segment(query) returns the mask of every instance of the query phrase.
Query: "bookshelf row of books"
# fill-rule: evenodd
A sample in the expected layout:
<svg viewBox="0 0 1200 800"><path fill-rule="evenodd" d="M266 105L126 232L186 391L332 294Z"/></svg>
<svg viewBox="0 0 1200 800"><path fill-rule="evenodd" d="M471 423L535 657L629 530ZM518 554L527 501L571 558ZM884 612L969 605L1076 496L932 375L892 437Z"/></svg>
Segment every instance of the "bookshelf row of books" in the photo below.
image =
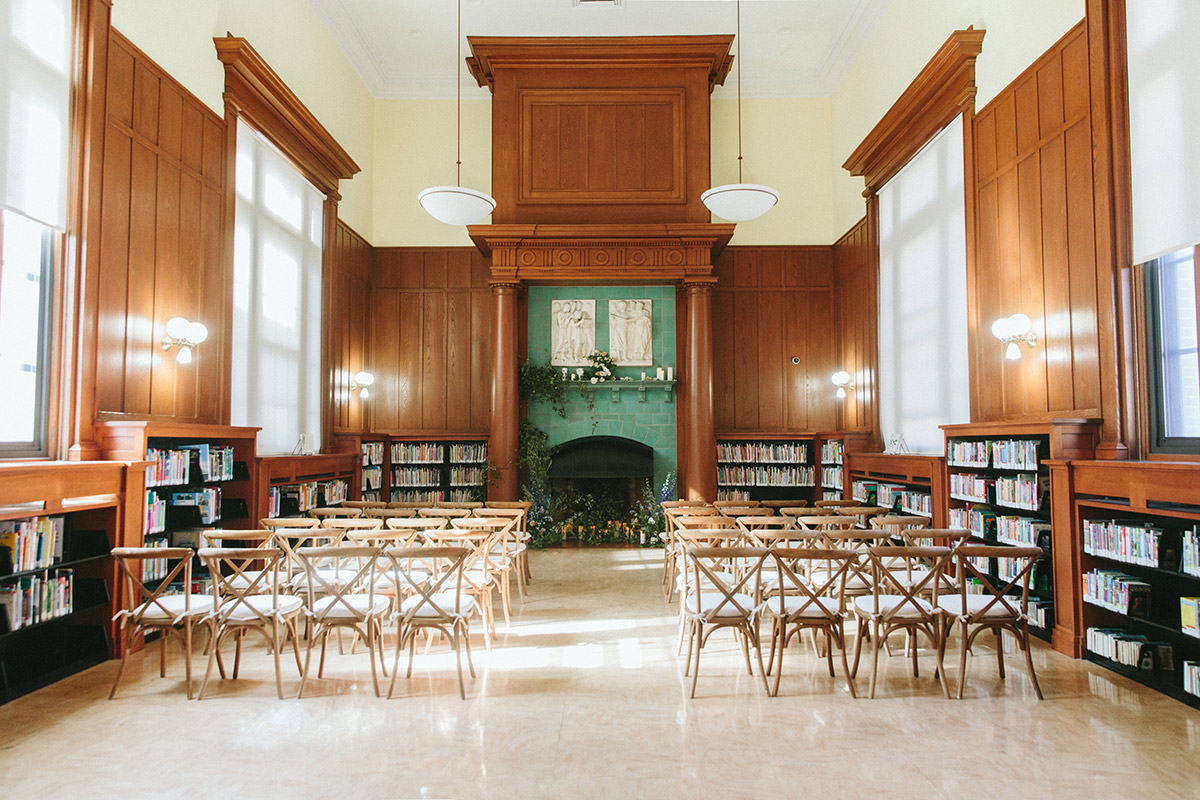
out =
<svg viewBox="0 0 1200 800"><path fill-rule="evenodd" d="M152 463L147 468L146 482L148 487L188 484L198 477L200 481L212 482L232 480L234 476L234 451L232 447L224 447L207 444L195 444L169 449L148 448L147 459ZM194 476L190 470L194 455L199 468L200 476Z"/></svg>
<svg viewBox="0 0 1200 800"><path fill-rule="evenodd" d="M1195 638L1200 638L1200 597L1180 597L1180 608L1181 632Z"/></svg>
<svg viewBox="0 0 1200 800"><path fill-rule="evenodd" d="M1084 601L1118 613L1133 617L1148 618L1150 612L1151 588L1148 583L1133 576L1116 571L1096 569L1083 574Z"/></svg>
<svg viewBox="0 0 1200 800"><path fill-rule="evenodd" d="M852 499L857 500L865 504L872 505L876 505L877 489L877 483L869 481L853 481L851 488L851 493Z"/></svg>
<svg viewBox="0 0 1200 800"><path fill-rule="evenodd" d="M445 451L444 445L439 443L420 443L398 442L391 445L391 460L393 464L403 463L408 464L440 464L444 461Z"/></svg>
<svg viewBox="0 0 1200 800"><path fill-rule="evenodd" d="M719 442L717 458L719 462L742 463L808 463L808 445L796 442L762 442L758 443L746 442Z"/></svg>
<svg viewBox="0 0 1200 800"><path fill-rule="evenodd" d="M487 443L476 443L474 444L454 444L450 445L450 461L453 463L481 463L487 460Z"/></svg>
<svg viewBox="0 0 1200 800"><path fill-rule="evenodd" d="M746 489L736 488L723 488L718 490L716 499L722 501L727 500L752 500L750 491Z"/></svg>
<svg viewBox="0 0 1200 800"><path fill-rule="evenodd" d="M1200 662L1194 661L1183 661L1183 683L1184 691L1192 695L1200 697Z"/></svg>
<svg viewBox="0 0 1200 800"><path fill-rule="evenodd" d="M880 506L898 508L907 513L931 517L933 508L931 495L929 493L911 490L906 485L900 484L877 483L874 501Z"/></svg>
<svg viewBox="0 0 1200 800"><path fill-rule="evenodd" d="M822 464L826 464L843 465L844 445L842 440L827 440L822 443L820 458Z"/></svg>
<svg viewBox="0 0 1200 800"><path fill-rule="evenodd" d="M362 462L362 466L382 465L384 461L385 446L383 442L361 442Z"/></svg>
<svg viewBox="0 0 1200 800"><path fill-rule="evenodd" d="M446 493L440 490L433 490L407 489L393 488L391 491L390 501L393 502L433 503L442 502L447 500ZM454 499L449 502L459 502Z"/></svg>
<svg viewBox="0 0 1200 800"><path fill-rule="evenodd" d="M169 563L167 559L148 559L142 562L142 581L163 579L169 571ZM170 541L167 537L146 538L144 546L152 548L165 548L170 546Z"/></svg>
<svg viewBox="0 0 1200 800"><path fill-rule="evenodd" d="M1189 531L1184 531L1182 535L1181 571L1185 574L1195 577L1200 577L1200 528L1194 527Z"/></svg>
<svg viewBox="0 0 1200 800"><path fill-rule="evenodd" d="M474 466L453 466L450 470L450 484L452 487L471 486L479 486L487 482L486 468Z"/></svg>
<svg viewBox="0 0 1200 800"><path fill-rule="evenodd" d="M339 479L323 481L312 481L282 486L273 486L268 488L268 516L272 518L280 516L285 509L290 513L304 514L311 508L338 505L349 499L349 482Z"/></svg>
<svg viewBox="0 0 1200 800"><path fill-rule="evenodd" d="M220 520L221 500L221 490L217 487L206 487L195 491L171 493L169 503L173 507L197 507L200 523L205 525L212 524Z"/></svg>
<svg viewBox="0 0 1200 800"><path fill-rule="evenodd" d="M1089 652L1127 666L1150 672L1174 671L1174 648L1168 643L1151 641L1145 636L1118 628L1105 628L1091 627L1086 630L1086 647Z"/></svg>
<svg viewBox="0 0 1200 800"><path fill-rule="evenodd" d="M955 499L971 502L989 503L989 495L995 480L968 473L951 473L949 477L950 485L950 496Z"/></svg>
<svg viewBox="0 0 1200 800"><path fill-rule="evenodd" d="M1083 547L1085 553L1127 563L1150 567L1159 567L1159 547L1163 531L1149 522L1111 520L1085 520L1083 530Z"/></svg>
<svg viewBox="0 0 1200 800"><path fill-rule="evenodd" d="M824 488L831 488L840 489L843 485L843 467L839 466L823 467L821 483Z"/></svg>
<svg viewBox="0 0 1200 800"><path fill-rule="evenodd" d="M150 534L163 532L166 528L167 508L166 499L153 490L147 490L146 495L143 529L145 533Z"/></svg>
<svg viewBox="0 0 1200 800"><path fill-rule="evenodd" d="M996 504L1032 511L1037 511L1040 507L1040 491L1042 483L1036 474L1019 474L1014 477L1005 477L997 478L995 484Z"/></svg>
<svg viewBox="0 0 1200 800"><path fill-rule="evenodd" d="M362 488L364 491L381 489L383 481L383 466L366 466L362 468Z"/></svg>
<svg viewBox="0 0 1200 800"><path fill-rule="evenodd" d="M63 558L64 517L41 517L33 519L0 522L0 575L46 568ZM3 564L6 556L9 564Z"/></svg>
<svg viewBox="0 0 1200 800"><path fill-rule="evenodd" d="M977 468L986 468L990 466L995 469L1024 470L1036 471L1039 467L1039 442L1035 440L1009 440L976 441L972 440L950 440L947 445L947 461L950 466Z"/></svg>
<svg viewBox="0 0 1200 800"><path fill-rule="evenodd" d="M717 471L718 485L723 486L795 487L815 486L815 469L811 467L732 467L719 465Z"/></svg>
<svg viewBox="0 0 1200 800"><path fill-rule="evenodd" d="M0 584L0 608L9 632L72 613L74 600L74 578L72 569L59 569L20 578L10 583Z"/></svg>
<svg viewBox="0 0 1200 800"><path fill-rule="evenodd" d="M829 501L836 501L842 499L842 495L841 491L831 491L827 490L822 493L822 500Z"/></svg>
<svg viewBox="0 0 1200 800"><path fill-rule="evenodd" d="M1042 546L1042 538L1049 534L1052 525L1042 520L1028 517L1007 515L995 515L996 528L995 539L1002 544Z"/></svg>
<svg viewBox="0 0 1200 800"><path fill-rule="evenodd" d="M440 469L435 467L393 467L392 472L392 487L436 487L440 485Z"/></svg>

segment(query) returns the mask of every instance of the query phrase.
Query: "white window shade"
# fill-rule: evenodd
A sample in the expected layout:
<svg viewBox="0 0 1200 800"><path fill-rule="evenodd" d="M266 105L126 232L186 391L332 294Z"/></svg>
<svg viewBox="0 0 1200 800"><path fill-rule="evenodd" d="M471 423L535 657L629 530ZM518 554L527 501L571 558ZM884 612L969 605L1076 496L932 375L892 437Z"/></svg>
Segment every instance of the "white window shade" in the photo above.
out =
<svg viewBox="0 0 1200 800"><path fill-rule="evenodd" d="M881 433L886 444L901 435L911 453L942 453L943 439L939 425L969 421L969 388L967 344L963 134L961 116L945 128L878 192L880 251L879 298L879 396Z"/></svg>
<svg viewBox="0 0 1200 800"><path fill-rule="evenodd" d="M262 427L257 448L263 453L291 453L303 432L320 436L321 277L323 229L323 195L256 131L239 121L237 140L232 391L232 423Z"/></svg>
<svg viewBox="0 0 1200 800"><path fill-rule="evenodd" d="M1127 3L1127 32L1132 186L1133 246L1134 263L1142 263L1200 242L1200 49L1196 43L1200 32L1200 3L1195 0L1139 0Z"/></svg>
<svg viewBox="0 0 1200 800"><path fill-rule="evenodd" d="M65 228L71 75L72 25L71 0L0 0L0 171L0 206L59 230Z"/></svg>

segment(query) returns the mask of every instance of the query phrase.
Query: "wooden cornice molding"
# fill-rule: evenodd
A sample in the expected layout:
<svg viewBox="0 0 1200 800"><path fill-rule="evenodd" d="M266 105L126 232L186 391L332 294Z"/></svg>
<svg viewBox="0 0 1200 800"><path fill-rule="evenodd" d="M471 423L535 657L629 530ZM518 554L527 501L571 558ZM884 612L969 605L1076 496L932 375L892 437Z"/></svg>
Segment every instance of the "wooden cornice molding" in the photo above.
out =
<svg viewBox="0 0 1200 800"><path fill-rule="evenodd" d="M733 35L705 36L568 37L467 37L472 55L466 59L469 70L479 86L494 91L495 69L528 68L557 69L564 65L619 68L707 67L709 76L709 92L716 85L723 85L733 62L731 51Z"/></svg>
<svg viewBox="0 0 1200 800"><path fill-rule="evenodd" d="M218 57L225 69L225 100L227 108L246 118L276 146L295 163L308 179L329 196L338 196L338 180L353 178L361 169L246 39L228 35L214 38Z"/></svg>
<svg viewBox="0 0 1200 800"><path fill-rule="evenodd" d="M965 110L973 107L976 92L975 77L975 61L981 50L986 30L976 30L972 27L952 34L843 165L853 176L864 176L868 193L874 193L889 180L939 131Z"/></svg>

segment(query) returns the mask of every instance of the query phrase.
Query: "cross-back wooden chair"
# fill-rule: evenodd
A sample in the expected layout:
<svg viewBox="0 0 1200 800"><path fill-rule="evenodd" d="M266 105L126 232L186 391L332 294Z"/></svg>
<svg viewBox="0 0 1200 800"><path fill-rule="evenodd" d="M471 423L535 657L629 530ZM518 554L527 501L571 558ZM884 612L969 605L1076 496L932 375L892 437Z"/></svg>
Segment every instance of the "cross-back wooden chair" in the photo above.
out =
<svg viewBox="0 0 1200 800"><path fill-rule="evenodd" d="M936 675L946 698L950 697L942 661L943 611L938 604L939 577L950 562L953 552L951 548L940 547L876 546L866 548L871 567L873 589L870 595L856 596L852 607L859 623L852 676L856 676L864 637L869 630L872 641L872 664L869 697L874 698L877 680L879 651L892 631L903 630L914 640L910 649L914 677L918 677L918 649L915 645L915 637L921 633L928 638L937 661ZM922 579L913 579L913 575L924 565L931 566Z"/></svg>
<svg viewBox="0 0 1200 800"><path fill-rule="evenodd" d="M280 570L285 557L281 550L258 548L203 548L197 553L208 567L213 588L212 619L215 631L204 680L197 697L202 700L210 679L214 662L219 658L220 649L227 636L234 635L236 644L233 680L238 678L243 637L247 632L256 631L266 639L274 658L276 685L278 697L283 700L280 654L284 631L291 633L297 670L303 674L299 651L296 621L303 609L300 597L280 593Z"/></svg>
<svg viewBox="0 0 1200 800"><path fill-rule="evenodd" d="M945 633L954 625L961 627L958 698L962 699L966 678L967 654L978 635L990 629L994 634L1000 680L1005 679L1002 633L1007 630L1013 635L1024 654L1028 673L1038 700L1044 699L1032 663L1028 622L1029 585L1032 573L1044 552L1039 548L1031 546L962 545L956 553L958 585L956 594L939 597L937 603L945 613L945 628L942 642L943 652L946 645ZM1011 567L1007 572L1011 577L994 580L971 559L1011 559ZM983 594L968 594L969 582L983 588Z"/></svg>
<svg viewBox="0 0 1200 800"><path fill-rule="evenodd" d="M829 508L852 507L865 505L862 501L853 499L842 499L840 500L822 500L814 502L814 506L818 508Z"/></svg>
<svg viewBox="0 0 1200 800"><path fill-rule="evenodd" d="M774 509L778 514L782 508L801 508L808 505L808 499L794 498L793 499L775 500L766 500L760 501L759 506Z"/></svg>
<svg viewBox="0 0 1200 800"><path fill-rule="evenodd" d="M707 506L711 505L708 501L697 499L680 499L676 500L660 501L660 506L664 508L676 508L700 506Z"/></svg>
<svg viewBox="0 0 1200 800"><path fill-rule="evenodd" d="M388 503L387 507L394 509L411 509L415 511L425 508L434 508L434 503L430 501L393 501Z"/></svg>
<svg viewBox="0 0 1200 800"><path fill-rule="evenodd" d="M736 518L714 513L714 509L697 507L693 513L676 513L673 517L674 528L669 533L670 538L664 550L665 568L665 581L664 590L670 603L677 585L677 576L682 577L682 543L679 536L682 531L715 528L737 528Z"/></svg>
<svg viewBox="0 0 1200 800"><path fill-rule="evenodd" d="M316 507L308 510L308 515L316 519L337 518L350 518L362 516L362 508L339 506L334 507Z"/></svg>
<svg viewBox="0 0 1200 800"><path fill-rule="evenodd" d="M312 517L275 517L273 518L264 518L260 520L260 528L273 531L283 528L314 528L320 526L320 519Z"/></svg>
<svg viewBox="0 0 1200 800"><path fill-rule="evenodd" d="M679 552L678 562L680 566L680 573L674 581L673 592L677 591L682 596L679 609L680 621L678 650L681 654L687 629L686 602L688 594L694 587L689 583L684 554L690 548L728 548L749 546L746 532L739 528L726 526L709 528L681 529L677 531L676 545ZM731 571L740 566L738 562L732 561L723 566Z"/></svg>
<svg viewBox="0 0 1200 800"><path fill-rule="evenodd" d="M415 517L417 512L413 509L404 509L390 508L385 507L369 508L363 510L363 517L371 519L410 518Z"/></svg>
<svg viewBox="0 0 1200 800"><path fill-rule="evenodd" d="M348 500L343 502L339 505L346 508L359 508L364 510L374 508L386 508L387 502L380 500L369 501L365 500Z"/></svg>
<svg viewBox="0 0 1200 800"><path fill-rule="evenodd" d="M767 669L768 674L774 669L774 681L767 693L777 697L782 670L784 652L790 639L805 630L826 635L826 655L830 677L835 677L832 652L834 646L840 650L843 669L851 697L856 697L856 689L848 666L844 624L846 613L844 586L847 575L858 555L850 551L824 548L800 547L778 547L770 549L770 557L764 566L762 578L764 600L761 613L771 621L771 640ZM820 574L820 580L808 577Z"/></svg>
<svg viewBox="0 0 1200 800"><path fill-rule="evenodd" d="M465 561L472 551L467 547L445 546L425 546L409 548L389 548L384 551L394 575L393 580L401 588L406 597L393 616L398 633L391 680L387 695L390 700L394 691L401 651L408 645L409 655L406 677L411 677L417 634L438 631L448 639L455 654L460 698L466 699L462 671L462 652L465 648L471 678L476 677L470 653L469 624L475 605L475 594L464 590L462 573Z"/></svg>
<svg viewBox="0 0 1200 800"><path fill-rule="evenodd" d="M714 508L721 509L734 507L739 508L745 508L758 507L761 503L758 501L745 499L743 500L718 500L711 503Z"/></svg>
<svg viewBox="0 0 1200 800"><path fill-rule="evenodd" d="M466 517L471 515L471 509L461 508L448 508L439 506L430 508L421 508L417 510L418 516L426 518L451 518Z"/></svg>
<svg viewBox="0 0 1200 800"><path fill-rule="evenodd" d="M526 593L527 585L531 578L528 554L528 545L531 538L527 530L527 524L528 510L520 507L506 507L486 505L482 508L476 509L472 512L478 517L511 518L515 519L515 533L522 546L518 555L519 590L523 598Z"/></svg>
<svg viewBox="0 0 1200 800"><path fill-rule="evenodd" d="M751 646L755 651L764 688L770 693L763 661L758 629L758 597L762 566L769 552L766 548L738 547L702 547L688 546L685 552L688 589L681 598L681 607L687 627L688 649L685 664L685 677L691 672L692 682L690 696L694 698L698 676L701 650L714 632L723 628L731 629L742 650L748 674L753 675L749 654Z"/></svg>
<svg viewBox="0 0 1200 800"><path fill-rule="evenodd" d="M437 508L464 509L472 510L482 508L485 504L481 501L440 501L436 505Z"/></svg>
<svg viewBox="0 0 1200 800"><path fill-rule="evenodd" d="M443 517L425 518L421 517L411 518L401 518L391 517L385 520L385 527L390 530L407 530L416 531L423 536L424 532L432 530L448 528L448 519Z"/></svg>
<svg viewBox="0 0 1200 800"><path fill-rule="evenodd" d="M878 506L858 505L856 506L841 506L834 509L836 514L856 519L858 524L864 527L868 525L870 517L891 513L892 509L888 507Z"/></svg>
<svg viewBox="0 0 1200 800"><path fill-rule="evenodd" d="M497 539L496 531L489 529L472 529L441 528L427 530L424 535L430 546L441 547L463 547L469 550L463 561L462 572L463 590L475 598L475 605L481 616L485 646L490 652L495 635L493 601L493 590L498 582L492 566L491 552Z"/></svg>
<svg viewBox="0 0 1200 800"><path fill-rule="evenodd" d="M734 518L737 525L751 537L758 531L779 530L784 530L795 527L795 518L786 516L756 515L745 515Z"/></svg>
<svg viewBox="0 0 1200 800"><path fill-rule="evenodd" d="M890 531L895 537L900 537L903 532L910 529L931 528L931 522L929 518L916 515L892 514L887 514L874 517L870 520L870 527Z"/></svg>
<svg viewBox="0 0 1200 800"><path fill-rule="evenodd" d="M277 549L279 545L273 532L265 530L208 529L201 532L201 542L203 547L213 548L232 547L253 547L265 549ZM234 580L243 581L255 578L261 570L248 570L244 576L237 576ZM284 588L288 586L291 576L285 571L281 571L278 576L284 583ZM274 580L276 576L275 570L268 570L267 580Z"/></svg>
<svg viewBox="0 0 1200 800"><path fill-rule="evenodd" d="M379 529L384 526L384 519L373 517L369 518L363 517L350 518L338 517L327 517L321 520L320 528L328 530L333 529L342 531L344 537L347 532L353 530L366 530Z"/></svg>
<svg viewBox="0 0 1200 800"><path fill-rule="evenodd" d="M899 543L914 547L931 546L946 546L955 551L970 539L971 531L964 529L936 529L925 527L904 527L897 529L888 525L879 525L879 529L893 531L893 543L899 537ZM939 592L944 595L953 594L957 588L956 578L952 569L946 569L942 574L939 581ZM929 564L925 568L915 567L918 575L928 570ZM874 527L876 520L881 518L877 517L871 521Z"/></svg>
<svg viewBox="0 0 1200 800"><path fill-rule="evenodd" d="M742 516L775 516L775 509L757 506L737 505L733 506L716 507L721 515L732 518L736 518Z"/></svg>
<svg viewBox="0 0 1200 800"><path fill-rule="evenodd" d="M333 630L348 629L365 640L370 658L372 683L376 696L380 695L375 654L383 661L382 640L382 622L391 606L391 599L377 594L375 590L379 550L373 546L341 546L332 547L301 547L295 552L306 572L306 613L309 623L309 632L301 681L297 697L301 698L309 677L313 645L319 640L322 644L317 678L323 677L329 635ZM336 560L344 567L336 580L328 580L321 566L331 560Z"/></svg>
<svg viewBox="0 0 1200 800"><path fill-rule="evenodd" d="M496 517L474 517L454 518L450 520L452 529L490 531L495 534L489 558L492 571L500 590L503 614L507 625L511 625L511 574L517 571L519 595L523 599L525 595L523 574L519 568L520 557L526 548L516 528L516 518L500 516Z"/></svg>
<svg viewBox="0 0 1200 800"><path fill-rule="evenodd" d="M281 567L286 584L295 592L301 593L305 591L308 578L306 568L297 553L298 549L304 547L337 546L346 537L346 530L338 526L326 527L321 526L304 528L291 526L278 528L273 532L274 540L285 555L285 560ZM323 567L326 579L333 581L341 572L337 559L331 558Z"/></svg>
<svg viewBox="0 0 1200 800"><path fill-rule="evenodd" d="M794 517L801 516L831 516L836 514L835 510L825 508L802 506L789 506L778 509L781 515Z"/></svg>
<svg viewBox="0 0 1200 800"><path fill-rule="evenodd" d="M118 626L116 640L120 665L109 696L110 700L114 698L125 670L130 643L137 634L153 630L160 632L160 677L166 677L166 651L169 635L178 629L182 631L187 698L192 698L192 639L194 625L208 624L206 617L212 610L212 596L191 593L191 571L193 551L189 548L159 548L134 547L112 549L112 555L119 566L124 585L123 606L113 617ZM162 560L166 564L160 578L143 578L146 563ZM185 591L179 594L167 594L175 581L182 581Z"/></svg>
<svg viewBox="0 0 1200 800"><path fill-rule="evenodd" d="M837 530L845 530L855 527L856 523L854 519L835 515L801 515L793 518L793 523L796 528L818 531Z"/></svg>

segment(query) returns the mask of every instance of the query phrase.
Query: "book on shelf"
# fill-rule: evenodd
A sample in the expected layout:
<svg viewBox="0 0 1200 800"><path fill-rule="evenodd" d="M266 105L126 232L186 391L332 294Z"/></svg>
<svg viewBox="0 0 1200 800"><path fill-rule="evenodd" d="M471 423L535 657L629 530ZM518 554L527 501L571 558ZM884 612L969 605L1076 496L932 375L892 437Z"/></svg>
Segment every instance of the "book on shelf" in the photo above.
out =
<svg viewBox="0 0 1200 800"><path fill-rule="evenodd" d="M149 448L146 457L151 463L146 470L146 487L186 484L190 482L190 472L191 456L189 452L180 449L168 450Z"/></svg>
<svg viewBox="0 0 1200 800"><path fill-rule="evenodd" d="M58 569L20 578L0 585L0 608L3 612L2 619L8 631L13 631L72 613L74 609L74 577L72 569Z"/></svg>
<svg viewBox="0 0 1200 800"><path fill-rule="evenodd" d="M997 541L1004 544L1019 545L1031 545L1040 546L1042 536L1049 533L1051 528L1050 524L1039 519L1020 516L1006 515L995 515L995 537Z"/></svg>
<svg viewBox="0 0 1200 800"><path fill-rule="evenodd" d="M1200 577L1200 527L1194 526L1190 531L1184 531L1182 535L1182 548L1180 569L1183 573L1196 577Z"/></svg>
<svg viewBox="0 0 1200 800"><path fill-rule="evenodd" d="M166 528L167 503L165 498L153 490L147 490L143 530L148 534L163 532Z"/></svg>
<svg viewBox="0 0 1200 800"><path fill-rule="evenodd" d="M1148 522L1137 520L1085 520L1083 530L1083 547L1085 553L1137 565L1152 567L1160 567L1159 550L1163 530Z"/></svg>
<svg viewBox="0 0 1200 800"><path fill-rule="evenodd" d="M1200 639L1200 597L1180 597L1181 632Z"/></svg>
<svg viewBox="0 0 1200 800"><path fill-rule="evenodd" d="M201 524L212 524L220 520L220 503L221 493L219 488L213 487L207 487L196 491L171 493L169 505L177 507L195 506L198 510Z"/></svg>
<svg viewBox="0 0 1200 800"><path fill-rule="evenodd" d="M478 486L486 483L487 477L485 468L476 466L453 466L450 470L450 484L452 487L459 486Z"/></svg>
<svg viewBox="0 0 1200 800"><path fill-rule="evenodd" d="M998 469L1027 470L1037 471L1039 466L1038 455L1039 443L1035 440L999 440L990 442L992 466Z"/></svg>
<svg viewBox="0 0 1200 800"><path fill-rule="evenodd" d="M8 556L0 555L0 575L45 568L63 560L65 521L63 517L40 517L31 519L0 522L0 551L6 552Z"/></svg>
<svg viewBox="0 0 1200 800"><path fill-rule="evenodd" d="M392 485L400 487L436 487L440 485L440 469L433 467L394 467L392 473Z"/></svg>
<svg viewBox="0 0 1200 800"><path fill-rule="evenodd" d="M204 443L178 446L180 451L196 451L198 455L198 462L202 481L221 481L232 480L234 476L234 452L232 447L219 447Z"/></svg>
<svg viewBox="0 0 1200 800"><path fill-rule="evenodd" d="M840 466L822 467L822 474L821 483L824 488L835 488L840 489L843 484L843 468Z"/></svg>
<svg viewBox="0 0 1200 800"><path fill-rule="evenodd" d="M377 490L382 487L383 475L383 466L367 466L362 469L362 488L364 491L371 490Z"/></svg>
<svg viewBox="0 0 1200 800"><path fill-rule="evenodd" d="M429 443L397 442L392 445L391 459L393 463L418 464L439 464L443 462L445 452L444 445L439 443Z"/></svg>
<svg viewBox="0 0 1200 800"><path fill-rule="evenodd" d="M416 502L421 503L428 502L433 503L445 501L447 499L443 491L435 489L411 489L393 488L391 492L391 502Z"/></svg>
<svg viewBox="0 0 1200 800"><path fill-rule="evenodd" d="M1148 619L1150 614L1151 588L1148 583L1137 578L1117 571L1096 569L1083 575L1084 601L1132 617Z"/></svg>
<svg viewBox="0 0 1200 800"><path fill-rule="evenodd" d="M990 492L997 480L967 473L950 473L950 493L952 498L972 502L988 503Z"/></svg>
<svg viewBox="0 0 1200 800"><path fill-rule="evenodd" d="M362 460L362 466L382 465L384 457L384 442L364 442L361 444Z"/></svg>
<svg viewBox="0 0 1200 800"><path fill-rule="evenodd" d="M1183 683L1185 692L1196 696L1200 696L1200 662L1192 661L1183 661Z"/></svg>
<svg viewBox="0 0 1200 800"><path fill-rule="evenodd" d="M1012 477L1000 477L995 480L995 492L997 504L1030 511L1038 511L1042 506L1042 500L1049 490L1049 477L1040 478L1035 474L1019 474Z"/></svg>
<svg viewBox="0 0 1200 800"><path fill-rule="evenodd" d="M757 461L764 463L806 463L808 459L808 448L806 444L791 442L779 442L777 443L759 443L756 448L757 452Z"/></svg>
<svg viewBox="0 0 1200 800"><path fill-rule="evenodd" d="M857 500L867 505L877 505L877 484L872 481L854 481L851 486L852 492L852 499Z"/></svg>
<svg viewBox="0 0 1200 800"><path fill-rule="evenodd" d="M843 440L826 440L822 445L820 459L822 464L842 465L843 461L844 447Z"/></svg>
<svg viewBox="0 0 1200 800"><path fill-rule="evenodd" d="M948 463L951 466L983 468L988 467L988 458L989 452L987 442L975 441L949 440L947 449Z"/></svg>
<svg viewBox="0 0 1200 800"><path fill-rule="evenodd" d="M1121 628L1089 628L1086 633L1086 647L1088 651L1127 666L1150 672L1174 671L1174 648L1168 643L1150 641L1145 635L1135 634Z"/></svg>
<svg viewBox="0 0 1200 800"><path fill-rule="evenodd" d="M450 461L453 463L480 463L487 460L487 443L473 443L471 444L454 444L450 445Z"/></svg>

